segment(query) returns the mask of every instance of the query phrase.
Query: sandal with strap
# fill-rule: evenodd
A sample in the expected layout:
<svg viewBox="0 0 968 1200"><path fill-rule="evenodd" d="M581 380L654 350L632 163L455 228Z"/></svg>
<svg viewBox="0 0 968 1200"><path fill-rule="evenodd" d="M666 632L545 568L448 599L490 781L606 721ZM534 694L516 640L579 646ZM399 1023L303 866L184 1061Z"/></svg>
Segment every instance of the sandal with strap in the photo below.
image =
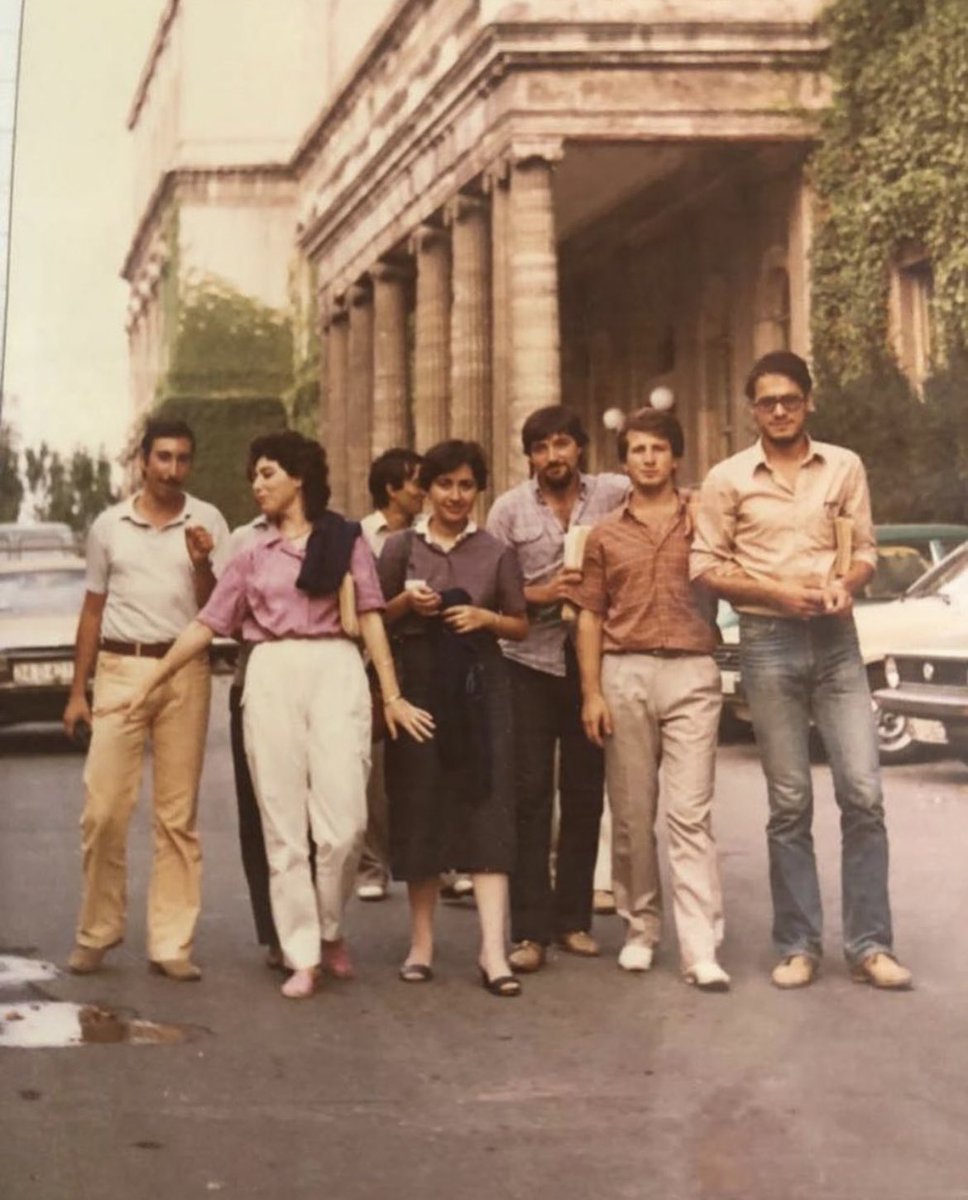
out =
<svg viewBox="0 0 968 1200"><path fill-rule="evenodd" d="M513 998L521 995L522 989L520 981L512 975L505 975L490 979L483 967L479 967L480 979L482 987L493 995L502 998Z"/></svg>
<svg viewBox="0 0 968 1200"><path fill-rule="evenodd" d="M433 970L428 964L409 962L404 964L399 968L398 977L404 983L421 983L430 982L433 978Z"/></svg>

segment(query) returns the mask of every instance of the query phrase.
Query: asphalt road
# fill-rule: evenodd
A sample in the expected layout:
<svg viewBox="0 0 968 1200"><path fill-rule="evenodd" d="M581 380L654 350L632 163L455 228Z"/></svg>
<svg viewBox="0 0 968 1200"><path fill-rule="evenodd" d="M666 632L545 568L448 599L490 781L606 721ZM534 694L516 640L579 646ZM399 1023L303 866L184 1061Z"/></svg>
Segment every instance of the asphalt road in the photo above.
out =
<svg viewBox="0 0 968 1200"><path fill-rule="evenodd" d="M825 768L817 766L817 839L829 926L824 972L815 987L790 994L772 989L762 781L753 744L722 748L717 803L727 909L724 962L735 983L729 995L702 995L679 981L671 930L650 975L629 977L614 966L622 931L616 918L597 919L605 957L587 962L561 955L513 1001L497 1001L475 984L473 912L444 909L434 984L407 988L394 975L407 941L405 900L400 889L382 906L353 905L348 926L360 977L298 1005L283 1001L255 946L238 855L222 693L217 700L201 802L206 868L205 901L197 954L206 976L200 985L178 985L145 972L143 922L150 829L142 804L130 844L130 935L99 976L45 981L42 994L190 1027L183 1044L0 1050L0 1195L6 1200L170 1200L200 1196L408 1200L412 1198L604 1200L951 1200L968 1197L968 1039L964 1034L968 974L965 939L968 767L943 759L886 772L897 946L918 979L912 994L882 994L850 983L839 951L838 823ZM50 735L0 734L0 951L62 962L70 948L79 884L80 759Z"/></svg>

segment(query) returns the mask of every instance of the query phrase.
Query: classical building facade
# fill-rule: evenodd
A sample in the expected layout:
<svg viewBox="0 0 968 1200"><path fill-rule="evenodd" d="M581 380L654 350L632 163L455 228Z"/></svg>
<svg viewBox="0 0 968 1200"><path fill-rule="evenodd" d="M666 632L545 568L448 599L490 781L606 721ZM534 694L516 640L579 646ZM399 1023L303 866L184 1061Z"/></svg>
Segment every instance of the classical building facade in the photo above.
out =
<svg viewBox="0 0 968 1200"><path fill-rule="evenodd" d="M266 273L310 289L320 378L320 427L332 461L335 501L352 513L366 510L365 469L373 455L394 443L425 447L443 436L475 437L490 450L496 491L523 477L520 426L533 407L565 401L581 409L593 434L591 463L608 466L612 449L600 418L607 409L640 407L658 385L671 389L687 432L686 474L693 479L749 438L740 401L743 375L757 353L784 345L808 354L810 194L802 169L829 94L818 24L819 0L430 0L374 4L375 29L346 72L318 70L318 102L287 152L285 135L271 148L247 125L251 156L200 162L187 144L142 192L146 199L124 273L132 283L132 362L142 364L141 404L164 373L163 305L155 303L168 260L157 247L166 229L195 230L191 253L243 289L254 238ZM132 128L155 96L161 116L169 109L156 82L166 70L163 39L141 82ZM213 0L171 0L167 38L193 8ZM312 54L296 74L313 92ZM297 104L287 118L289 135L298 123Z"/></svg>

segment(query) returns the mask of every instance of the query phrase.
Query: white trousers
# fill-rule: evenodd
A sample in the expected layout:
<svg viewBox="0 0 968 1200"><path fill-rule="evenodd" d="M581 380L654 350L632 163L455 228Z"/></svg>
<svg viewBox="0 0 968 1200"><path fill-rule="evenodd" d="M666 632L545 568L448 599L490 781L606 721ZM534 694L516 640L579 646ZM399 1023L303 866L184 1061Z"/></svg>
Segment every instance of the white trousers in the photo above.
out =
<svg viewBox="0 0 968 1200"><path fill-rule="evenodd" d="M292 968L311 968L320 962L320 939L338 939L343 910L352 887L366 823L366 784L370 766L370 696L361 657L356 645L343 637L310 640L283 640L257 644L249 658L243 700L243 723L248 762L260 810L270 874L270 900L283 954ZM308 839L310 829L316 845L316 883L314 891L310 869Z"/></svg>

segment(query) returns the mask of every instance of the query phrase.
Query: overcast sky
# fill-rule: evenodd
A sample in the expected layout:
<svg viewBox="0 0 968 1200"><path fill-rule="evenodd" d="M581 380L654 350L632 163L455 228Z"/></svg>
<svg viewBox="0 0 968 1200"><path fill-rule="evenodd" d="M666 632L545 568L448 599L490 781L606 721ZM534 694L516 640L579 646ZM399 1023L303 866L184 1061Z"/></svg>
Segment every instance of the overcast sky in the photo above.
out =
<svg viewBox="0 0 968 1200"><path fill-rule="evenodd" d="M120 448L129 418L127 351L124 322L127 293L119 274L132 229L131 145L124 121L164 0L25 0L10 248L4 419L13 425L23 446L45 440L61 449L104 444L112 455ZM0 31L14 26L18 0L0 0ZM0 78L7 76L10 39L0 40L4 61Z"/></svg>

